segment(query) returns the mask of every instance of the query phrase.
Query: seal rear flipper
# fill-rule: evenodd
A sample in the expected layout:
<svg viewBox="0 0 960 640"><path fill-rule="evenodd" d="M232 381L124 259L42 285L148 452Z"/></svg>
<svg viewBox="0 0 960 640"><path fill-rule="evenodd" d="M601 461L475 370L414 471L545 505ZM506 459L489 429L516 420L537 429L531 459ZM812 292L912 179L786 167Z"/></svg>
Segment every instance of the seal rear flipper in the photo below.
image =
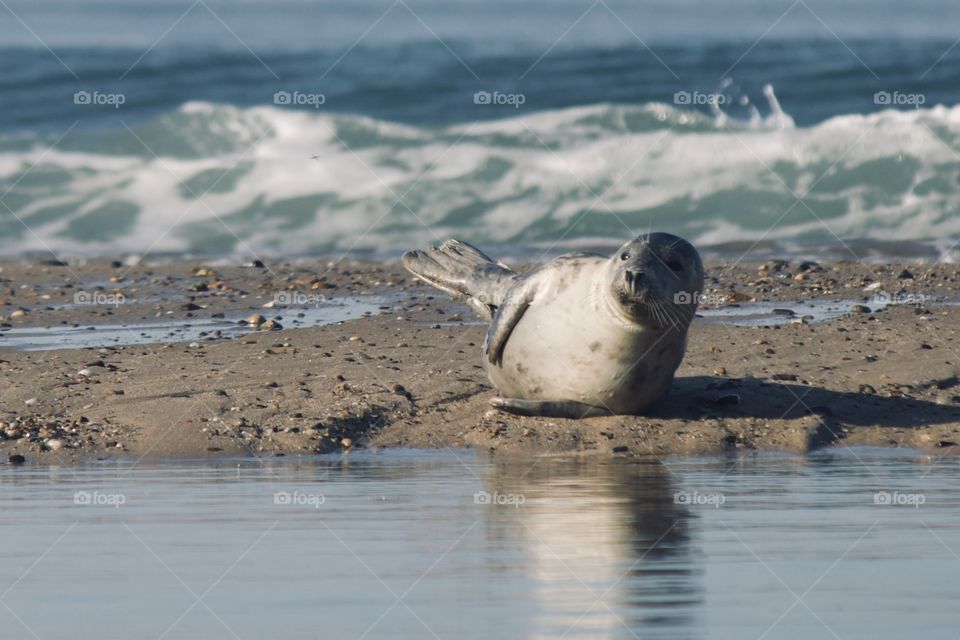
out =
<svg viewBox="0 0 960 640"><path fill-rule="evenodd" d="M534 416L579 419L591 417L610 416L615 414L607 409L574 401L540 401L495 397L490 400L490 404L499 410L523 416Z"/></svg>
<svg viewBox="0 0 960 640"><path fill-rule="evenodd" d="M405 253L401 259L404 266L415 275L439 289L465 302L486 319L491 319L517 274L505 266L495 262L484 253L468 244L451 239L438 246L431 246L425 251L416 250Z"/></svg>

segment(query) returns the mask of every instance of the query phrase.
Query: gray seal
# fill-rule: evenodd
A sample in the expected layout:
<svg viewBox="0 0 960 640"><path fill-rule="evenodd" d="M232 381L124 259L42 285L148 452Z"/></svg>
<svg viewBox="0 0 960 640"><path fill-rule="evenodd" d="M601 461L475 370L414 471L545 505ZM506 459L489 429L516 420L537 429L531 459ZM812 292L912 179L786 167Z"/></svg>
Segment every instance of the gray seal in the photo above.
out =
<svg viewBox="0 0 960 640"><path fill-rule="evenodd" d="M626 243L611 257L590 253L570 253L557 258L522 276L468 244L453 239L423 251L410 251L401 258L405 267L421 279L461 300L491 322L484 343L486 373L501 396L490 400L494 407L517 414L573 418L641 413L667 392L686 350L687 331L695 313L704 281L703 263L696 249L684 239L665 233L650 233Z"/></svg>

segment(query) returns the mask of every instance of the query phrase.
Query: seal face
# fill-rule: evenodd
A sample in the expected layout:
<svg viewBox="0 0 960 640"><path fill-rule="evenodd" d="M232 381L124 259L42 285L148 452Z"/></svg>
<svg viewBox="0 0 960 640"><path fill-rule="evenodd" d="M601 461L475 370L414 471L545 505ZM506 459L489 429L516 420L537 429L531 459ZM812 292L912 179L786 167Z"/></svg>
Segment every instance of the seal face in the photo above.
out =
<svg viewBox="0 0 960 640"><path fill-rule="evenodd" d="M428 254L413 252L404 256L404 264L417 275L479 308L478 300L485 300L492 319L485 341L485 365L488 376L503 397L493 400L494 406L520 414L571 417L639 413L665 394L684 355L687 334L703 285L703 264L695 248L682 238L664 233L652 233L626 243L612 257L580 253L564 255L520 277L470 247L472 260L481 256L490 262L451 269L449 263L431 271L424 258L441 264L438 254L449 255L454 247L462 253L469 245L447 243Z"/></svg>

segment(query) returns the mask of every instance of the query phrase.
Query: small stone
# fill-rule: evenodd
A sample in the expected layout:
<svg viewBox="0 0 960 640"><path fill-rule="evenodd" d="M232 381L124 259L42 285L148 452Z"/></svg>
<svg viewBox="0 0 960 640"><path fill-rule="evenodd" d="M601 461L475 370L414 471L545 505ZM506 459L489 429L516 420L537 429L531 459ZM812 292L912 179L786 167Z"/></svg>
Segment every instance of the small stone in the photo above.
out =
<svg viewBox="0 0 960 640"><path fill-rule="evenodd" d="M185 304L181 306L181 309L187 311L195 311L200 309L202 308L198 305L194 303L190 302Z"/></svg>
<svg viewBox="0 0 960 640"><path fill-rule="evenodd" d="M7 459L8 464L16 466L24 464L26 460L24 456L19 454L10 454Z"/></svg>
<svg viewBox="0 0 960 640"><path fill-rule="evenodd" d="M612 451L614 453L624 453L629 451L629 447L624 445L613 446Z"/></svg>
<svg viewBox="0 0 960 640"><path fill-rule="evenodd" d="M868 306L860 304L855 304L851 307L851 311L856 314L869 314L873 312Z"/></svg>
<svg viewBox="0 0 960 640"><path fill-rule="evenodd" d="M790 373L776 373L771 376L772 380L785 381L796 381L798 377L796 374Z"/></svg>
<svg viewBox="0 0 960 640"><path fill-rule="evenodd" d="M876 394L876 389L872 385L866 384L861 384L858 389L858 393L865 394Z"/></svg>
<svg viewBox="0 0 960 640"><path fill-rule="evenodd" d="M266 321L263 315L258 314L253 314L247 318L245 322L249 325L255 327L260 327Z"/></svg>
<svg viewBox="0 0 960 640"><path fill-rule="evenodd" d="M199 342L194 341L194 342L189 343L188 347L191 348L198 348L201 346Z"/></svg>
<svg viewBox="0 0 960 640"><path fill-rule="evenodd" d="M341 444L345 449L349 449L353 446L353 442L351 438L344 438L341 440Z"/></svg>
<svg viewBox="0 0 960 640"><path fill-rule="evenodd" d="M24 318L27 314L26 310L22 309L16 309L8 316L12 319Z"/></svg>
<svg viewBox="0 0 960 640"><path fill-rule="evenodd" d="M283 326L278 322L272 319L271 319L259 325L259 329L265 331L271 331L282 330Z"/></svg>
<svg viewBox="0 0 960 640"><path fill-rule="evenodd" d="M87 368L85 368L78 371L77 374L78 375L82 377L89 377L93 375L91 370Z"/></svg>
<svg viewBox="0 0 960 640"><path fill-rule="evenodd" d="M37 404L39 399L35 398L31 398L26 400L25 399L25 404L29 406L33 406Z"/></svg>
<svg viewBox="0 0 960 640"><path fill-rule="evenodd" d="M408 394L408 391L402 385L398 384L394 384L389 388L392 392L398 395L402 395L404 396Z"/></svg>
<svg viewBox="0 0 960 640"><path fill-rule="evenodd" d="M353 335L355 336L349 336L349 341L353 342L357 342L362 340L361 339L360 336Z"/></svg>
<svg viewBox="0 0 960 640"><path fill-rule="evenodd" d="M57 451L63 448L64 444L62 440L56 439L49 439L44 443L47 448L52 451Z"/></svg>
<svg viewBox="0 0 960 640"><path fill-rule="evenodd" d="M714 374L718 376L726 376L727 374L727 370L723 367L719 367L714 370Z"/></svg>
<svg viewBox="0 0 960 640"><path fill-rule="evenodd" d="M713 403L716 406L732 406L739 405L741 400L739 394L725 394L718 397Z"/></svg>
<svg viewBox="0 0 960 640"><path fill-rule="evenodd" d="M904 268L897 276L897 278L902 280L909 279L914 279L914 275L909 271L905 269Z"/></svg>
<svg viewBox="0 0 960 640"><path fill-rule="evenodd" d="M776 308L772 310L773 315L786 316L795 316L796 312L791 309L785 308Z"/></svg>

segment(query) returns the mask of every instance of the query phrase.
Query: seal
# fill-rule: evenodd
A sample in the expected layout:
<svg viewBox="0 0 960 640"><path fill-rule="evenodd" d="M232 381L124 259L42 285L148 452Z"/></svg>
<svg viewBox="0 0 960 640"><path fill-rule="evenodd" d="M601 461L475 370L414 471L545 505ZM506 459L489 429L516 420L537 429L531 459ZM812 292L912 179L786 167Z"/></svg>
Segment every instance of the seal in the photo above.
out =
<svg viewBox="0 0 960 640"><path fill-rule="evenodd" d="M491 322L484 343L485 366L488 377L501 395L490 401L496 408L517 414L572 418L641 413L668 392L685 352L689 325L695 314L704 280L703 262L695 248L684 239L665 233L650 233L626 243L611 257L590 253L570 253L557 258L522 276L466 243L453 240L426 249L407 252L401 259L405 267L419 278L461 300Z"/></svg>

